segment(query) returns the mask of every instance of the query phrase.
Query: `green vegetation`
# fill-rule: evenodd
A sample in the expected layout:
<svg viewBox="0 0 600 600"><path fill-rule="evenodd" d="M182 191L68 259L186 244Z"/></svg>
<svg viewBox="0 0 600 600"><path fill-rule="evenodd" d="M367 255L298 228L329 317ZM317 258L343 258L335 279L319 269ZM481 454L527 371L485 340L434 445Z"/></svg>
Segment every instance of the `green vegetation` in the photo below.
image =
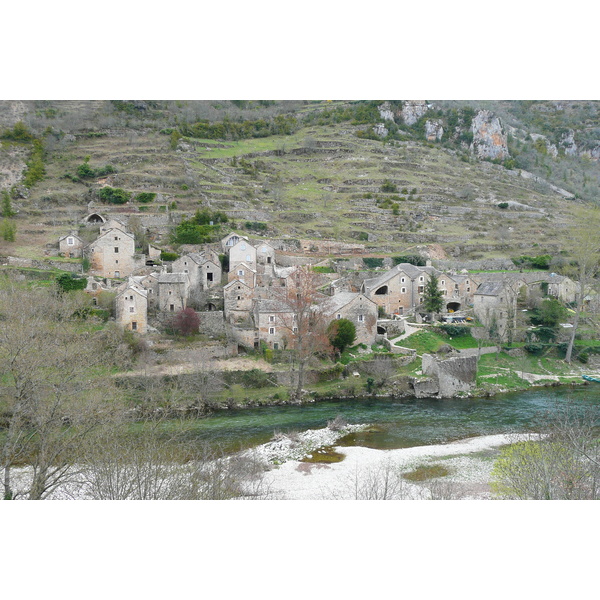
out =
<svg viewBox="0 0 600 600"><path fill-rule="evenodd" d="M513 258L512 260L515 265L521 267L545 270L549 270L552 259L551 255L545 254L546 255L532 256L523 255L517 258Z"/></svg>
<svg viewBox="0 0 600 600"><path fill-rule="evenodd" d="M56 277L56 282L60 289L65 292L85 289L87 285L87 280L74 274L64 273Z"/></svg>
<svg viewBox="0 0 600 600"><path fill-rule="evenodd" d="M365 257L363 260L364 265L369 269L374 269L379 268L383 266L384 259L382 258Z"/></svg>
<svg viewBox="0 0 600 600"><path fill-rule="evenodd" d="M444 296L443 291L439 287L439 281L436 275L432 273L424 288L423 299L422 305L424 310L429 313L439 313L442 309L444 305Z"/></svg>
<svg viewBox="0 0 600 600"><path fill-rule="evenodd" d="M327 329L327 334L331 344L341 355L347 347L352 345L356 338L356 328L353 322L348 319L343 318L334 320L330 323Z"/></svg>
<svg viewBox="0 0 600 600"><path fill-rule="evenodd" d="M198 210L194 216L190 219L182 221L174 230L171 237L172 243L177 244L201 244L216 241L222 232L221 224L227 223L229 217L224 213L219 211L215 211L203 210Z"/></svg>
<svg viewBox="0 0 600 600"><path fill-rule="evenodd" d="M4 241L10 242L14 242L16 238L16 224L12 221L7 219L3 219L0 223L0 235Z"/></svg>
<svg viewBox="0 0 600 600"><path fill-rule="evenodd" d="M77 176L83 179L89 178L100 177L115 173L116 173L116 169L110 165L94 169L89 165L90 156L85 158L84 163L83 163L77 167Z"/></svg>
<svg viewBox="0 0 600 600"><path fill-rule="evenodd" d="M135 200L136 200L141 203L148 203L153 202L156 197L156 193L152 192L141 192L143 193L139 193L135 196Z"/></svg>
<svg viewBox="0 0 600 600"><path fill-rule="evenodd" d="M225 117L222 122L212 123L207 120L199 121L190 125L185 124L180 126L180 133L185 136L206 139L236 140L248 138L258 138L279 135L290 135L295 132L299 125L297 119L292 115L278 115L270 119L235 121ZM170 142L173 144L173 137Z"/></svg>
<svg viewBox="0 0 600 600"><path fill-rule="evenodd" d="M98 190L98 195L102 201L112 204L124 204L130 200L132 193L119 188L114 188L106 186Z"/></svg>
<svg viewBox="0 0 600 600"><path fill-rule="evenodd" d="M409 481L415 482L419 482L447 476L450 472L447 468L441 465L424 465L416 468L413 471L403 474L403 478Z"/></svg>

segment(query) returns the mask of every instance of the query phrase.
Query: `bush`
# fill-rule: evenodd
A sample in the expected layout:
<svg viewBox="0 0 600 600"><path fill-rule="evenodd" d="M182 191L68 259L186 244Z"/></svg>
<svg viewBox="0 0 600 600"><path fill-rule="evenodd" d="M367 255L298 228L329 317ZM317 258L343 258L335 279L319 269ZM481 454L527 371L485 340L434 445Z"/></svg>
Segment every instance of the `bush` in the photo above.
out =
<svg viewBox="0 0 600 600"><path fill-rule="evenodd" d="M388 180L384 180L383 184L381 186L381 192L388 193L397 193L398 189L396 185L392 182Z"/></svg>
<svg viewBox="0 0 600 600"><path fill-rule="evenodd" d="M509 203L507 202L502 202L497 204L498 208L503 209L507 209L509 205Z"/></svg>
<svg viewBox="0 0 600 600"><path fill-rule="evenodd" d="M59 287L63 291L67 291L82 290L86 288L87 284L87 279L79 277L73 274L64 273L56 277L56 281Z"/></svg>
<svg viewBox="0 0 600 600"><path fill-rule="evenodd" d="M161 251L160 257L161 261L165 261L170 262L177 260L180 256L180 255L174 252L165 251Z"/></svg>
<svg viewBox="0 0 600 600"><path fill-rule="evenodd" d="M16 226L13 221L5 219L0 223L0 234L3 240L10 242L14 242L16 238Z"/></svg>
<svg viewBox="0 0 600 600"><path fill-rule="evenodd" d="M373 269L384 266L383 265L384 259L382 258L366 257L368 258L363 258L363 262L365 266L369 269Z"/></svg>
<svg viewBox="0 0 600 600"><path fill-rule="evenodd" d="M530 354L535 355L541 355L544 351L546 347L546 345L542 343L529 343L524 345L524 349Z"/></svg>
<svg viewBox="0 0 600 600"><path fill-rule="evenodd" d="M392 257L395 266L402 263L407 263L412 264L416 266L426 266L426 259L419 255L405 255L401 256Z"/></svg>
<svg viewBox="0 0 600 600"><path fill-rule="evenodd" d="M102 201L112 204L124 204L128 202L131 197L131 193L119 188L112 188L107 186L102 188L98 191L98 195Z"/></svg>
<svg viewBox="0 0 600 600"><path fill-rule="evenodd" d="M336 319L331 322L328 327L327 332L331 345L342 354L347 347L351 346L356 338L356 328L353 322L347 319Z"/></svg>
<svg viewBox="0 0 600 600"><path fill-rule="evenodd" d="M469 327L451 324L443 324L438 327L450 337L462 337L471 335L471 331Z"/></svg>
<svg viewBox="0 0 600 600"><path fill-rule="evenodd" d="M156 197L156 193L148 192L144 192L140 193L135 196L135 200L136 200L141 203L148 203L154 201L155 197Z"/></svg>

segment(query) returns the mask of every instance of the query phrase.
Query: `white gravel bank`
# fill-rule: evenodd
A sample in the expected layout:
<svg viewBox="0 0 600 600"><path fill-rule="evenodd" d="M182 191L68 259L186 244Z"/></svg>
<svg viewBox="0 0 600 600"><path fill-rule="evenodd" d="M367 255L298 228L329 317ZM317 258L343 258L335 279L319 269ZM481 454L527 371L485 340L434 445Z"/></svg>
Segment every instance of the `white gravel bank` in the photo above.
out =
<svg viewBox="0 0 600 600"><path fill-rule="evenodd" d="M467 439L452 443L392 450L376 450L363 447L335 447L335 451L342 453L346 457L340 462L328 464L301 462L295 448L286 458L281 443L276 462L283 462L275 467L266 475L272 494L276 499L301 500L354 499L490 499L489 478L495 455L501 446L523 439L530 439L530 434L508 435L500 434ZM448 475L416 484L410 483L401 476L419 466L442 465L449 471ZM265 457L274 456L272 442L254 450ZM326 438L328 429L317 432L306 432L307 437L315 439L319 432Z"/></svg>

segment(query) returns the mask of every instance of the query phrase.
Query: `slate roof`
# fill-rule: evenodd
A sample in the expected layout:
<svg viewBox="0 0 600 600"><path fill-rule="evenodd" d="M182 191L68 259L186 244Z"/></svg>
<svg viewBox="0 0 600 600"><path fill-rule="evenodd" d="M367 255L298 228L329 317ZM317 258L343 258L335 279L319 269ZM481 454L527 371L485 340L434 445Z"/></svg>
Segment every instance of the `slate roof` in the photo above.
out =
<svg viewBox="0 0 600 600"><path fill-rule="evenodd" d="M375 278L365 280L363 284L366 293L379 287L397 275L401 272L405 273L409 278L414 279L423 273L428 268L424 267L418 267L409 263L400 263L385 273Z"/></svg>

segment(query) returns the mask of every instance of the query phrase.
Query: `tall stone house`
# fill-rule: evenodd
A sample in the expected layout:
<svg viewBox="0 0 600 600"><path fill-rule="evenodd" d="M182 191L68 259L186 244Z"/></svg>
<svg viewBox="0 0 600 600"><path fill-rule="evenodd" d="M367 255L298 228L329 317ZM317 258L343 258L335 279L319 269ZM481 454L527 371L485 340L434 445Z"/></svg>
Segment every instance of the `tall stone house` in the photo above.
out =
<svg viewBox="0 0 600 600"><path fill-rule="evenodd" d="M252 314L253 301L255 297L254 288L247 285L242 280L234 279L223 287L224 297L224 311L226 319L233 324L240 323L248 320Z"/></svg>
<svg viewBox="0 0 600 600"><path fill-rule="evenodd" d="M120 229L112 228L102 234L94 241L88 245L86 253L90 261L90 273L101 277L114 278L122 278L130 275L144 263L143 257L136 259L135 254L135 243L133 234Z"/></svg>
<svg viewBox="0 0 600 600"><path fill-rule="evenodd" d="M158 307L160 311L172 313L176 313L186 308L189 296L190 284L188 274L184 273L160 273L158 277Z"/></svg>
<svg viewBox="0 0 600 600"><path fill-rule="evenodd" d="M240 263L244 263L252 269L256 270L257 250L247 239L242 238L229 249L229 267L230 271L234 270Z"/></svg>
<svg viewBox="0 0 600 600"><path fill-rule="evenodd" d="M123 328L143 334L147 332L148 297L148 290L139 284L135 282L133 278L129 278L128 282L118 294L115 299L116 322Z"/></svg>
<svg viewBox="0 0 600 600"><path fill-rule="evenodd" d="M516 326L516 316L518 295L525 282L521 280L510 279L482 281L475 292L473 306L475 317L488 329L495 326L497 336L504 341L508 340L511 329L514 333Z"/></svg>

